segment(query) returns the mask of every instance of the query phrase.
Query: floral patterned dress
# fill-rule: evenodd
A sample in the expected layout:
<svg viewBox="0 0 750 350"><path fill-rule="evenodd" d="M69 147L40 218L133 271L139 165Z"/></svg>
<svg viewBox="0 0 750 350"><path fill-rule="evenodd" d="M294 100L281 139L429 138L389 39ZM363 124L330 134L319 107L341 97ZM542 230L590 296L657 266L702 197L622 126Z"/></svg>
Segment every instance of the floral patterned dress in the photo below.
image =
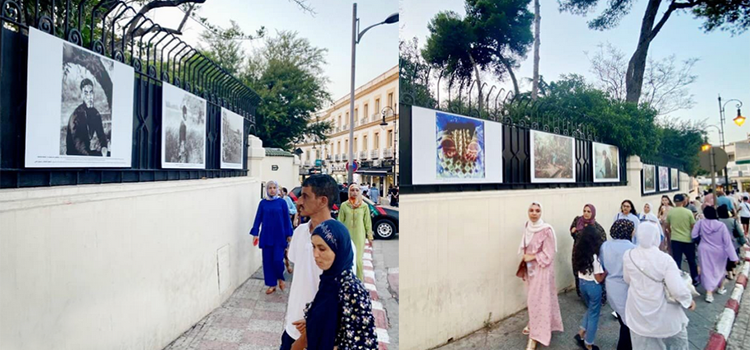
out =
<svg viewBox="0 0 750 350"><path fill-rule="evenodd" d="M535 234L527 246L526 254L535 254L536 258L529 268L528 275L526 282L528 292L527 301L529 316L530 337L545 346L549 346L552 331L563 331L563 326L556 287L554 262L555 256L555 245L552 231L548 228Z"/></svg>
<svg viewBox="0 0 750 350"><path fill-rule="evenodd" d="M337 278L341 285L339 292L339 325L335 343L339 350L377 350L378 346L377 337L375 331L375 320L373 316L370 295L360 280L354 275L350 269L347 269ZM310 305L309 303L305 311L306 319Z"/></svg>

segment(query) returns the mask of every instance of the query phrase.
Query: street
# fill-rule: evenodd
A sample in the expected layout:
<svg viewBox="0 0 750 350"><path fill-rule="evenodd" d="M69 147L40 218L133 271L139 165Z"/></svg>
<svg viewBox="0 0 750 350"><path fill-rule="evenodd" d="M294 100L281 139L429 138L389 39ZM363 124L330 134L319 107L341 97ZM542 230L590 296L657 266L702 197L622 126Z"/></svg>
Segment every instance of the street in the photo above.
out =
<svg viewBox="0 0 750 350"><path fill-rule="evenodd" d="M283 331L289 289L293 283L293 276L286 275L288 283L286 291L265 295L262 267L240 286L222 306L216 309L163 349L166 350L279 350L281 336ZM395 286L395 298L392 293L393 286L388 281L398 278L398 239L386 241L375 241L372 256L378 297L373 297L373 310L378 328L385 328L387 334L383 335L379 329L378 336L381 343L380 349L398 350L398 315L397 282ZM387 318L383 320L378 320L378 303L381 304ZM381 323L384 323L390 327L381 327Z"/></svg>

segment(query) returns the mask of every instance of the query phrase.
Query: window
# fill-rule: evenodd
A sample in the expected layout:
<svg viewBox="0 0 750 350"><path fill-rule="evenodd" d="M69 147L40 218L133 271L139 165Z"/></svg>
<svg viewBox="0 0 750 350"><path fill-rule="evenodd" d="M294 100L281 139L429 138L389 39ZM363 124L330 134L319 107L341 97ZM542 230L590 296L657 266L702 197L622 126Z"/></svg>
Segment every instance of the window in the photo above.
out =
<svg viewBox="0 0 750 350"><path fill-rule="evenodd" d="M358 138L355 137L354 140L354 146L353 144L354 149L353 151L354 153L358 152Z"/></svg>
<svg viewBox="0 0 750 350"><path fill-rule="evenodd" d="M388 146L386 148L390 147L393 143L393 130L388 130L387 139L387 144Z"/></svg>
<svg viewBox="0 0 750 350"><path fill-rule="evenodd" d="M338 117L338 122L337 127L341 127L342 125L342 117L340 114Z"/></svg>
<svg viewBox="0 0 750 350"><path fill-rule="evenodd" d="M339 141L337 145L337 154L341 154L341 142Z"/></svg>
<svg viewBox="0 0 750 350"><path fill-rule="evenodd" d="M320 157L320 151L321 153L320 149L317 149L316 152L316 160L318 159L322 159Z"/></svg>
<svg viewBox="0 0 750 350"><path fill-rule="evenodd" d="M391 92L392 93L388 93L388 107L393 107L393 93Z"/></svg>
<svg viewBox="0 0 750 350"><path fill-rule="evenodd" d="M345 140L345 148L344 153L348 155L349 149L349 140L347 140L349 139Z"/></svg>
<svg viewBox="0 0 750 350"><path fill-rule="evenodd" d="M376 98L375 101L375 113L379 113L380 109L380 98Z"/></svg>
<svg viewBox="0 0 750 350"><path fill-rule="evenodd" d="M374 135L374 149L379 149L379 133L376 132Z"/></svg>
<svg viewBox="0 0 750 350"><path fill-rule="evenodd" d="M354 118L356 122L358 119L358 108L355 108L354 113Z"/></svg>
<svg viewBox="0 0 750 350"><path fill-rule="evenodd" d="M369 136L365 135L363 137L363 151L367 151L368 147L368 137Z"/></svg>
<svg viewBox="0 0 750 350"><path fill-rule="evenodd" d="M363 118L365 118L365 119L369 117L369 110L368 112L369 107L368 104L364 104L364 111Z"/></svg>

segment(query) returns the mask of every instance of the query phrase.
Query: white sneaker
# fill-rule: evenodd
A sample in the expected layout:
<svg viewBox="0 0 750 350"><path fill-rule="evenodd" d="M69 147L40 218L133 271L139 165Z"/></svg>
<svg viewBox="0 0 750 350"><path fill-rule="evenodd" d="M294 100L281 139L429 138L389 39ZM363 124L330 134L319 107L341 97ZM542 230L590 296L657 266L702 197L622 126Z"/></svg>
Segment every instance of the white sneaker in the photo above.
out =
<svg viewBox="0 0 750 350"><path fill-rule="evenodd" d="M717 291L718 294L723 295L727 293L727 292L726 288L723 287L721 288Z"/></svg>
<svg viewBox="0 0 750 350"><path fill-rule="evenodd" d="M708 303L712 303L714 300L714 298L712 294L708 294L705 299L706 302Z"/></svg>

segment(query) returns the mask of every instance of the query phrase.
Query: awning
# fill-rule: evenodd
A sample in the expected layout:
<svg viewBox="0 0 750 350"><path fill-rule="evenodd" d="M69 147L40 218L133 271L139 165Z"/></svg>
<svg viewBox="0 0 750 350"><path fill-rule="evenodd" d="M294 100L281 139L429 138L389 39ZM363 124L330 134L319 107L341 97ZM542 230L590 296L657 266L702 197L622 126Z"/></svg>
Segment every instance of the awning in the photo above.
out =
<svg viewBox="0 0 750 350"><path fill-rule="evenodd" d="M376 175L385 176L392 173L392 169L390 168L373 168L367 167L369 168L362 168L358 169L355 173L359 174L368 175Z"/></svg>

